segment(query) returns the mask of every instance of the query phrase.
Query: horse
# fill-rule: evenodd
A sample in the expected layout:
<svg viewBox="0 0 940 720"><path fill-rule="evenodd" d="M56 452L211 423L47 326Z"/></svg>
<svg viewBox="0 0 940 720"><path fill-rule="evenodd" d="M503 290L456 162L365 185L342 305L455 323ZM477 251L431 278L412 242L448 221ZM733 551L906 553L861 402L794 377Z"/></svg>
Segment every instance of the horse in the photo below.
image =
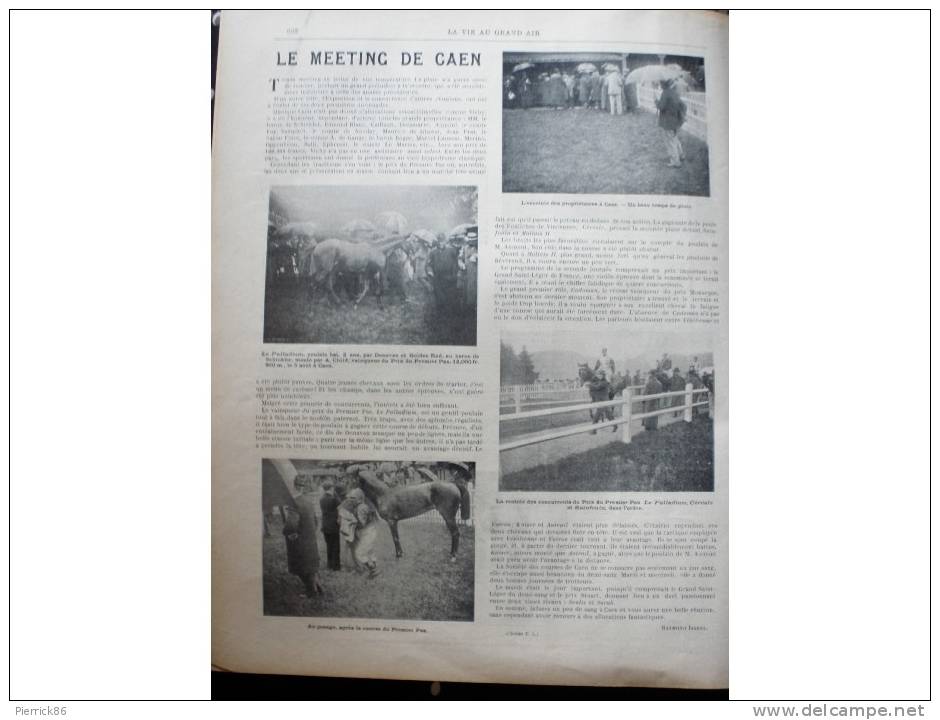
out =
<svg viewBox="0 0 940 720"><path fill-rule="evenodd" d="M354 298L356 308L367 292L371 283L374 287L379 307L383 307L382 298L388 257L396 248L407 245L405 237L396 237L389 240L374 244L363 242L359 243L332 238L323 241L314 248L307 272L313 275L315 285L319 286L325 283L335 303L342 303L334 288L336 275L354 276L361 288L358 297Z"/></svg>
<svg viewBox="0 0 940 720"><path fill-rule="evenodd" d="M630 382L627 376L615 374L612 382L600 382L595 372L585 363L578 363L578 374L582 385L587 384L592 403L612 400L616 397L620 396ZM603 408L588 411L592 421L596 424L604 419L614 420L614 410L612 406ZM616 425L612 429L616 431Z"/></svg>
<svg viewBox="0 0 940 720"><path fill-rule="evenodd" d="M400 542L397 525L398 521L422 514L435 508L443 518L451 536L451 562L455 562L459 543L459 529L456 519L456 515L459 509L462 519L467 520L470 515L470 495L465 483L436 481L404 486L389 487L372 472L367 470L361 470L358 474L359 486L366 496L389 526L395 547L397 559L404 555Z"/></svg>

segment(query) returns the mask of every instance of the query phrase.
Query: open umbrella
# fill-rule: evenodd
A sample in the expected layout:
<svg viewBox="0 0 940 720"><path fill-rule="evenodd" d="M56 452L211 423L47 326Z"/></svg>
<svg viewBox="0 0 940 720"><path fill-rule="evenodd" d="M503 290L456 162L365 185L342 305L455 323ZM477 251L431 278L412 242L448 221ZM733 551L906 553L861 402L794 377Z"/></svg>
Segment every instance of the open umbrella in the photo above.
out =
<svg viewBox="0 0 940 720"><path fill-rule="evenodd" d="M471 473L470 469L468 465L462 462L450 461L446 461L446 464L457 467L463 471L463 472L469 476Z"/></svg>
<svg viewBox="0 0 940 720"><path fill-rule="evenodd" d="M395 235L404 235L407 230L407 220L402 214L394 211L387 211L381 213L377 216L375 226L381 231Z"/></svg>
<svg viewBox="0 0 940 720"><path fill-rule="evenodd" d="M653 83L680 78L684 78L689 74L678 65L674 64L668 65L649 65L638 68L630 72L627 77L625 82L629 84L646 82Z"/></svg>
<svg viewBox="0 0 940 720"><path fill-rule="evenodd" d="M580 73L589 73L596 72L597 68L594 64L588 63L582 63L577 66L576 71Z"/></svg>
<svg viewBox="0 0 940 720"><path fill-rule="evenodd" d="M525 62L518 64L512 69L512 73L514 73L529 69L535 67L532 63Z"/></svg>
<svg viewBox="0 0 940 720"><path fill-rule="evenodd" d="M345 224L341 227L342 232L351 237L356 239L371 238L377 234L375 226L369 221L361 219L356 219Z"/></svg>
<svg viewBox="0 0 940 720"><path fill-rule="evenodd" d="M313 237L318 230L318 226L314 222L307 221L303 222L293 222L287 223L279 227L276 231L276 235L282 237L292 235L296 235L308 237Z"/></svg>
<svg viewBox="0 0 940 720"><path fill-rule="evenodd" d="M425 229L420 229L412 232L411 236L429 245L433 245L436 241L436 235L430 231Z"/></svg>
<svg viewBox="0 0 940 720"><path fill-rule="evenodd" d="M416 470L425 477L432 482L438 481L438 477L430 470L424 467L417 467Z"/></svg>
<svg viewBox="0 0 940 720"><path fill-rule="evenodd" d="M462 224L452 228L448 234L448 237L452 238L454 237L465 236L471 233L477 234L478 228L477 224L471 224Z"/></svg>

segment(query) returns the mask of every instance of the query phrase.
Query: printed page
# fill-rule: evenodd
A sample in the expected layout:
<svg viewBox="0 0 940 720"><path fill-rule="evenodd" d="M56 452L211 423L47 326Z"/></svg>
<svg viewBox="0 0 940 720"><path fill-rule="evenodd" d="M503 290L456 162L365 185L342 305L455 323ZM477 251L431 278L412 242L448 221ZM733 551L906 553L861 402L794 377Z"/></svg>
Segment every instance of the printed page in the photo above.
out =
<svg viewBox="0 0 940 720"><path fill-rule="evenodd" d="M213 150L213 665L231 671L454 681L723 688L728 682L727 16L716 12L224 12L222 17Z"/></svg>

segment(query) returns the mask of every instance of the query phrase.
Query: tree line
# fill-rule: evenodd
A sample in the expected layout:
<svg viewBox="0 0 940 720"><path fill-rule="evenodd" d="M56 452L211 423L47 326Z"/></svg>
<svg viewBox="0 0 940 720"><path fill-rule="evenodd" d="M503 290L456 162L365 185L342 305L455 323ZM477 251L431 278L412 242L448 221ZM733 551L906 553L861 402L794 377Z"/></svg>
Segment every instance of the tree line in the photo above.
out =
<svg viewBox="0 0 940 720"><path fill-rule="evenodd" d="M538 379L539 373L535 371L532 359L524 345L520 352L516 353L512 346L501 341L500 346L500 385L514 385L519 384L526 385L535 383Z"/></svg>

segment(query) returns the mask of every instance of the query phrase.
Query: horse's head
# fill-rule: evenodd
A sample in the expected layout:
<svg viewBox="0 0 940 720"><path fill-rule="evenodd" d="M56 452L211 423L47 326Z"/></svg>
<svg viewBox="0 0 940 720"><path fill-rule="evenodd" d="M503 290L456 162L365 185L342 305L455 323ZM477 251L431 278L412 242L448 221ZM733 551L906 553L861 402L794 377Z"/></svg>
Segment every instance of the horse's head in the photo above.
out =
<svg viewBox="0 0 940 720"><path fill-rule="evenodd" d="M380 494L388 490L387 486L380 479L373 471L366 469L360 469L357 474L358 484L367 497L373 500Z"/></svg>
<svg viewBox="0 0 940 720"><path fill-rule="evenodd" d="M589 367L586 363L578 363L578 373L579 379L582 384L592 381L594 378L594 373Z"/></svg>

